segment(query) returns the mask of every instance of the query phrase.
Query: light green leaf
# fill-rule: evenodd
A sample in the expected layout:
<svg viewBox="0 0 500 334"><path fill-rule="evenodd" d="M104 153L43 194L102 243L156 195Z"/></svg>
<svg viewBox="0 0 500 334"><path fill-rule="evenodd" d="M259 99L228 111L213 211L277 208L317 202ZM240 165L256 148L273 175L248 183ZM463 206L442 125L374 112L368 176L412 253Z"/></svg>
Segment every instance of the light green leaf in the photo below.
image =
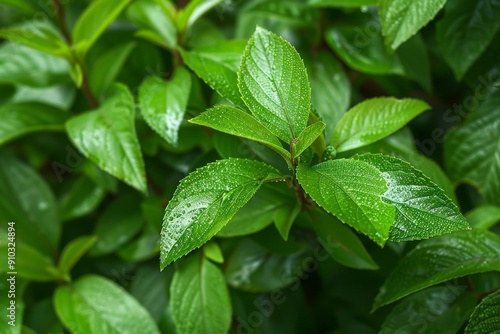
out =
<svg viewBox="0 0 500 334"><path fill-rule="evenodd" d="M465 330L465 333L468 334L494 333L500 331L500 291L496 291L483 299L480 304L476 307L471 316L468 324Z"/></svg>
<svg viewBox="0 0 500 334"><path fill-rule="evenodd" d="M69 115L68 113L56 108L46 105L38 103L18 103L16 104L4 104L0 106L0 135L0 145L4 144L16 138L28 133L40 131L59 131L64 130L64 124Z"/></svg>
<svg viewBox="0 0 500 334"><path fill-rule="evenodd" d="M87 215L93 212L105 197L106 193L104 189L97 185L95 183L85 176L80 176L72 185L70 189L61 197L60 204L60 212L62 221L67 221Z"/></svg>
<svg viewBox="0 0 500 334"><path fill-rule="evenodd" d="M61 255L59 259L58 266L59 270L65 275L69 276L70 271L73 267L88 250L94 245L97 240L97 236L80 236L67 244L62 251Z"/></svg>
<svg viewBox="0 0 500 334"><path fill-rule="evenodd" d="M178 15L177 20L178 27L180 32L185 32L202 16L207 12L218 5L224 1L222 0L194 0L189 2L185 8L179 11Z"/></svg>
<svg viewBox="0 0 500 334"><path fill-rule="evenodd" d="M364 73L377 75L388 74L393 74L404 75L404 69L397 55L388 53L383 43L382 36L378 33L367 35L361 34L353 27L339 27L326 30L326 40L328 44L342 60L354 69Z"/></svg>
<svg viewBox="0 0 500 334"><path fill-rule="evenodd" d="M478 110L473 113L462 127L455 131L451 131L444 144L445 152L445 157L444 161L451 179L456 182L465 181L477 186L487 202L494 204L500 204L500 124L499 120L500 116L500 90L497 90L479 106Z"/></svg>
<svg viewBox="0 0 500 334"><path fill-rule="evenodd" d="M53 192L42 177L31 167L24 163L11 157L5 156L0 156L0 220L7 221L15 221L16 237L18 242L23 242L45 255L55 255L58 245L61 232L61 228L58 213L58 207Z"/></svg>
<svg viewBox="0 0 500 334"><path fill-rule="evenodd" d="M311 95L312 103L318 114L326 124L325 137L329 142L335 127L345 113L350 103L351 89L349 79L343 70L341 65L334 56L325 52L320 52L317 57L312 59L308 65L308 70L311 88Z"/></svg>
<svg viewBox="0 0 500 334"><path fill-rule="evenodd" d="M500 222L500 207L491 205L483 205L474 209L466 214L466 218L473 229L488 229L492 227L497 223Z"/></svg>
<svg viewBox="0 0 500 334"><path fill-rule="evenodd" d="M301 211L301 206L296 202L290 202L276 210L273 217L275 226L281 236L285 241L288 240L288 236L291 228L295 220Z"/></svg>
<svg viewBox="0 0 500 334"><path fill-rule="evenodd" d="M395 218L395 208L391 205L382 202L382 196L388 188L381 172L367 163L355 160L340 159L327 161L316 165L311 168L303 164L299 165L297 169L297 179L308 195L317 203L327 211L335 215L343 222L353 227L357 230L367 235L381 246L385 244L389 236L389 231Z"/></svg>
<svg viewBox="0 0 500 334"><path fill-rule="evenodd" d="M308 4L312 6L323 7L344 7L349 8L353 7L355 8L365 6L373 6L378 4L378 0L308 0Z"/></svg>
<svg viewBox="0 0 500 334"><path fill-rule="evenodd" d="M96 0L90 4L80 16L75 24L72 34L72 38L76 54L82 59L89 49L108 26L108 25L112 23L131 1L132 0Z"/></svg>
<svg viewBox="0 0 500 334"><path fill-rule="evenodd" d="M142 305L122 288L112 281L96 275L89 275L81 278L74 284L63 286L59 286L56 290L53 301L57 315L66 328L75 333L123 334L121 333L138 334L148 333L155 334L160 333L152 317Z"/></svg>
<svg viewBox="0 0 500 334"><path fill-rule="evenodd" d="M229 331L231 320L231 302L225 280L223 275L219 268L199 254L195 255L179 261L170 288L170 308L172 312L172 316L179 334L194 334L225 333Z"/></svg>
<svg viewBox="0 0 500 334"><path fill-rule="evenodd" d="M395 50L403 43L416 33L436 16L436 15L445 4L447 0L379 0L379 14L382 27L382 32L385 37L385 43L391 50Z"/></svg>
<svg viewBox="0 0 500 334"><path fill-rule="evenodd" d="M206 258L218 263L223 263L224 261L223 253L217 243L215 242L210 241L203 246L203 253Z"/></svg>
<svg viewBox="0 0 500 334"><path fill-rule="evenodd" d="M98 96L104 93L113 83L119 74L127 58L135 47L137 45L132 42L126 42L110 49L100 56L98 60L90 67L90 86L93 92Z"/></svg>
<svg viewBox="0 0 500 334"><path fill-rule="evenodd" d="M500 4L495 1L487 0L470 0L468 1L448 1L443 19L437 25L437 41L441 47L443 56L452 69L457 80L461 80L467 71L486 49L493 40L495 35L500 28L500 20L497 19L500 15Z"/></svg>
<svg viewBox="0 0 500 334"><path fill-rule="evenodd" d="M256 141L265 145L277 152L287 160L290 154L285 150L277 137L251 115L239 109L223 105L219 105L209 109L193 119L188 121L192 123L209 127L216 130Z"/></svg>
<svg viewBox="0 0 500 334"><path fill-rule="evenodd" d="M402 259L386 280L375 300L374 307L375 309L395 301L405 296L429 286L462 276L489 271L500 271L500 236L487 231L476 230L474 231L460 232L423 241L419 244Z"/></svg>
<svg viewBox="0 0 500 334"><path fill-rule="evenodd" d="M65 60L17 43L8 42L1 45L0 50L0 83L15 84L25 85L35 87L45 87L56 84L69 81L68 69L68 64Z"/></svg>
<svg viewBox="0 0 500 334"><path fill-rule="evenodd" d="M171 145L176 146L178 142L178 132L187 107L191 88L191 78L190 73L184 68L180 67L175 70L173 77L167 83L160 78L155 76L149 77L142 83L139 92L139 104L141 112L148 125Z"/></svg>
<svg viewBox="0 0 500 334"><path fill-rule="evenodd" d="M155 2L141 0L133 2L129 7L127 13L130 20L139 26L141 30L136 33L136 36L142 37L154 43L171 50L175 49L177 46L177 33L175 24L165 12L160 4L160 1L153 1ZM161 1L161 3L169 4L169 1Z"/></svg>
<svg viewBox="0 0 500 334"><path fill-rule="evenodd" d="M56 28L55 28L46 20L44 21L31 21L19 26L0 29L0 37L25 45L40 51L64 58L68 59L68 60L72 58L70 48L63 40L61 35Z"/></svg>
<svg viewBox="0 0 500 334"><path fill-rule="evenodd" d="M468 318L476 303L474 296L472 294L462 297L463 290L450 284L450 285L438 287L432 287L419 292L405 299L394 308L388 316L382 326L380 334L388 334L399 333L416 334L424 332L430 334L456 334Z"/></svg>
<svg viewBox="0 0 500 334"><path fill-rule="evenodd" d="M360 269L375 270L379 268L355 233L336 218L328 214L324 210L316 209L309 212L309 220L315 231L319 242L325 250L334 260L343 265L351 268Z"/></svg>
<svg viewBox="0 0 500 334"><path fill-rule="evenodd" d="M182 57L186 64L201 78L211 87L224 98L236 105L245 108L245 104L241 99L237 82L237 73L242 54L245 48L246 42L242 40L232 40L218 43L214 45L196 48L190 51L181 50Z"/></svg>
<svg viewBox="0 0 500 334"><path fill-rule="evenodd" d="M354 158L365 162L378 169L386 181L389 188L383 196L384 201L396 207L395 219L390 231L389 241L404 241L425 239L457 231L471 229L456 205L446 195L442 190L421 172L415 169L408 163L393 157L379 154L365 154Z"/></svg>
<svg viewBox="0 0 500 334"><path fill-rule="evenodd" d="M135 106L133 98L125 85L117 84L110 89L110 95L98 110L85 113L74 117L66 123L66 129L71 140L78 149L88 158L110 174L124 181L135 188L143 192L147 192L144 163L135 130Z"/></svg>
<svg viewBox="0 0 500 334"><path fill-rule="evenodd" d="M428 104L420 100L412 99L404 99L400 100L388 97L374 98L361 102L349 110L340 121L337 125L333 133L331 144L339 152L345 151L361 147L372 143L394 133L415 117L424 111L430 108Z"/></svg>
<svg viewBox="0 0 500 334"><path fill-rule="evenodd" d="M275 177L278 172L272 167L256 161L239 159L229 159L211 163L195 171L182 180L166 209L161 236L161 269L165 268L168 264L202 245L218 232L253 195L267 179Z"/></svg>
<svg viewBox="0 0 500 334"><path fill-rule="evenodd" d="M298 157L302 153L313 144L318 137L321 136L326 126L326 124L322 122L317 122L312 124L302 131L298 136L296 140L292 141L292 145L294 148L294 158Z"/></svg>
<svg viewBox="0 0 500 334"><path fill-rule="evenodd" d="M296 136L306 128L310 109L310 90L306 71L300 56L291 44L282 38L261 28L257 28L246 47L238 74L238 84L243 100L258 120L267 127L278 137L289 144Z"/></svg>

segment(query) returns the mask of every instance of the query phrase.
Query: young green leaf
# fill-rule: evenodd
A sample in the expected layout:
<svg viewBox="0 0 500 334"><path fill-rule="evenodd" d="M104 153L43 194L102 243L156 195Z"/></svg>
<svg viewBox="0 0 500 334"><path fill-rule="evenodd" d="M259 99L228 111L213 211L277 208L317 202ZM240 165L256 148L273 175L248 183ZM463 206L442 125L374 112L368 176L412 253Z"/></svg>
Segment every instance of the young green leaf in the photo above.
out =
<svg viewBox="0 0 500 334"><path fill-rule="evenodd" d="M72 142L84 155L104 170L127 183L142 192L147 192L144 163L135 130L135 106L133 98L127 87L121 84L115 84L110 90L110 95L98 110L85 113L74 117L66 123L67 132Z"/></svg>
<svg viewBox="0 0 500 334"><path fill-rule="evenodd" d="M415 117L424 111L430 108L428 104L422 101L414 99L406 99L398 100L394 98L385 97L383 98L375 98L363 101L349 110L340 121L337 125L333 133L331 144L339 152L345 151L361 147L370 144L383 138L393 133L398 130Z"/></svg>
<svg viewBox="0 0 500 334"><path fill-rule="evenodd" d="M434 18L439 11L445 4L447 0L379 0L379 14L382 27L382 32L385 37L386 44L392 51L396 50L399 46L415 34L423 27Z"/></svg>
<svg viewBox="0 0 500 334"><path fill-rule="evenodd" d="M500 207L491 205L483 205L477 207L473 210L467 213L466 217L469 223L473 229L488 229L500 222Z"/></svg>
<svg viewBox="0 0 500 334"><path fill-rule="evenodd" d="M176 146L178 142L178 132L186 110L189 98L191 87L191 74L184 68L180 67L175 70L173 77L167 82L156 76L148 77L142 84L139 91L139 104L141 112L148 125L170 144Z"/></svg>
<svg viewBox="0 0 500 334"><path fill-rule="evenodd" d="M341 264L351 268L362 269L375 270L379 268L365 248L363 244L355 234L339 220L320 209L316 209L307 213L310 215L310 221L318 237L318 240L325 250L333 259Z"/></svg>
<svg viewBox="0 0 500 334"><path fill-rule="evenodd" d="M310 90L305 67L299 55L292 45L282 38L262 28L257 28L248 43L244 53L238 75L238 85L243 100L258 120L267 127L278 137L288 143L298 136L306 127L310 109Z"/></svg>
<svg viewBox="0 0 500 334"><path fill-rule="evenodd" d="M222 252L218 244L215 242L210 241L203 246L203 253L206 258L218 263L223 263L224 261L224 257Z"/></svg>
<svg viewBox="0 0 500 334"><path fill-rule="evenodd" d="M389 236L389 231L395 218L395 207L382 201L382 195L389 189L381 172L374 167L364 162L348 159L340 159L323 162L310 168L304 164L299 165L297 169L297 179L309 196L324 209L338 217L341 221L353 227L366 235L383 247Z"/></svg>
<svg viewBox="0 0 500 334"><path fill-rule="evenodd" d="M443 18L437 25L437 41L441 47L443 56L452 69L457 80L461 80L470 67L486 49L493 40L495 35L500 28L500 20L497 19L500 15L500 4L494 1L486 0L470 0L468 1L449 1L445 8L445 14Z"/></svg>
<svg viewBox="0 0 500 334"><path fill-rule="evenodd" d="M394 308L383 323L380 334L407 333L417 334L421 332L424 327L426 333L442 333L453 334L457 333L465 322L466 322L476 303L475 298L471 295L462 296L463 291L459 288L455 287L450 284L450 286L432 287L419 292L405 299ZM417 319L425 319L425 326L423 321Z"/></svg>
<svg viewBox="0 0 500 334"><path fill-rule="evenodd" d="M81 236L73 240L65 246L63 250L59 259L58 266L59 270L65 275L69 276L70 271L73 267L88 250L94 245L97 240L97 236Z"/></svg>
<svg viewBox="0 0 500 334"><path fill-rule="evenodd" d="M0 135L0 146L16 138L28 133L40 131L59 131L64 130L64 124L70 114L57 108L38 103L20 103L16 104L4 104L0 106Z"/></svg>
<svg viewBox="0 0 500 334"><path fill-rule="evenodd" d="M497 90L484 101L463 126L456 130L451 132L444 144L445 152L445 157L444 161L452 181L465 181L477 186L482 194L489 203L496 204L500 204L500 160L498 157L500 154L500 122L497 121L500 117L500 90Z"/></svg>
<svg viewBox="0 0 500 334"><path fill-rule="evenodd" d="M240 96L237 81L237 73L243 51L244 51L246 43L242 40L232 40L218 43L214 45L201 47L196 48L190 51L181 50L182 57L186 64L201 78L211 87L224 98L235 105L244 108L246 107Z"/></svg>
<svg viewBox="0 0 500 334"><path fill-rule="evenodd" d="M256 161L237 159L229 159L211 163L195 171L182 180L166 209L161 236L161 269L165 268L168 264L202 245L218 232L253 195L260 187L265 180L275 177L278 172L272 167Z"/></svg>
<svg viewBox="0 0 500 334"><path fill-rule="evenodd" d="M81 277L75 284L58 287L54 295L53 302L58 317L61 321L72 333L82 333L123 334L121 333L139 334L146 333L159 334L160 332L151 316L143 306L126 291L115 283L103 277L95 275Z"/></svg>
<svg viewBox="0 0 500 334"><path fill-rule="evenodd" d="M16 242L22 242L39 251L45 255L55 255L59 242L61 231L61 227L58 215L58 209L55 197L52 191L44 179L30 166L14 158L4 155L0 157L0 220L4 221L14 221L16 232Z"/></svg>
<svg viewBox="0 0 500 334"><path fill-rule="evenodd" d="M300 133L296 139L296 140L292 141L292 146L294 149L294 158L298 157L302 153L313 144L316 139L321 135L326 126L323 122L316 122L309 126Z"/></svg>
<svg viewBox="0 0 500 334"><path fill-rule="evenodd" d="M500 291L496 291L483 299L479 305L475 308L471 316L468 324L465 330L466 334L493 333L500 331L500 323L499 319L500 309Z"/></svg>
<svg viewBox="0 0 500 334"><path fill-rule="evenodd" d="M288 236L291 228L294 222L301 210L301 206L296 202L290 202L276 210L273 216L275 226L283 239L288 241Z"/></svg>
<svg viewBox="0 0 500 334"><path fill-rule="evenodd" d="M265 145L277 152L287 160L289 157L289 152L285 150L277 137L251 115L239 109L223 105L219 105L209 109L193 119L188 121L192 123L209 127L222 132L238 136L256 141Z"/></svg>
<svg viewBox="0 0 500 334"><path fill-rule="evenodd" d="M103 32L115 19L121 12L132 0L96 0L90 4L77 20L72 33L72 38L76 54L82 59L89 49Z"/></svg>
<svg viewBox="0 0 500 334"><path fill-rule="evenodd" d="M386 280L375 300L374 309L393 302L403 297L426 287L459 277L487 271L500 270L500 236L487 231L476 230L474 231L458 232L453 234L427 240L420 243L402 259Z"/></svg>
<svg viewBox="0 0 500 334"><path fill-rule="evenodd" d="M228 332L231 322L231 302L225 280L223 275L219 268L199 254L195 255L179 261L177 268L170 286L170 307L173 319L179 334L195 334L224 333Z"/></svg>
<svg viewBox="0 0 500 334"><path fill-rule="evenodd" d="M194 0L189 2L185 8L179 11L177 21L178 27L180 31L185 33L197 20L207 12L218 5L224 1L222 0Z"/></svg>
<svg viewBox="0 0 500 334"><path fill-rule="evenodd" d="M68 70L68 64L65 60L20 44L9 42L1 44L0 51L0 83L15 84L25 85L35 87L45 87L69 81Z"/></svg>
<svg viewBox="0 0 500 334"><path fill-rule="evenodd" d="M421 172L415 169L408 163L393 157L379 154L365 154L354 158L365 162L378 169L382 174L388 186L388 190L383 196L384 201L396 207L395 219L390 231L389 241L404 241L425 239L457 231L470 229L470 227L458 208L445 194L442 190Z"/></svg>

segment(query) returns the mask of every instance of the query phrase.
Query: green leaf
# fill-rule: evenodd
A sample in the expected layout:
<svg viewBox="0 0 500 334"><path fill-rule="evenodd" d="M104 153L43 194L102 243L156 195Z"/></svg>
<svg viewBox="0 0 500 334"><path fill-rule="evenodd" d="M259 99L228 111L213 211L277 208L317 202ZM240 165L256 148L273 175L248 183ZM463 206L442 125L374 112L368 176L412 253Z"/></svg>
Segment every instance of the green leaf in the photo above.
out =
<svg viewBox="0 0 500 334"><path fill-rule="evenodd" d="M308 0L308 4L312 6L323 7L339 7L343 8L344 7L348 8L353 7L355 8L365 6L373 6L378 4L378 0Z"/></svg>
<svg viewBox="0 0 500 334"><path fill-rule="evenodd" d="M379 268L356 235L347 227L334 217L326 213L322 209L318 209L308 212L310 216L310 221L318 237L318 240L325 250L333 259L341 264L351 268L362 269L375 270Z"/></svg>
<svg viewBox="0 0 500 334"><path fill-rule="evenodd" d="M361 102L349 110L340 121L337 125L333 133L331 144L339 152L345 151L361 147L372 143L394 133L415 117L424 111L430 108L428 104L420 100L412 99L404 99L400 100L388 97L374 98Z"/></svg>
<svg viewBox="0 0 500 334"><path fill-rule="evenodd" d="M103 189L88 178L84 176L80 176L72 185L70 189L61 197L60 204L60 209L61 219L64 221L72 220L89 214L93 212L105 197L106 193Z"/></svg>
<svg viewBox="0 0 500 334"><path fill-rule="evenodd" d="M500 207L491 205L482 205L467 213L466 217L469 223L473 229L488 229L492 227L497 223L500 222Z"/></svg>
<svg viewBox="0 0 500 334"><path fill-rule="evenodd" d="M296 136L306 128L310 109L310 90L306 71L300 56L291 44L282 38L261 28L257 28L248 43L244 53L238 75L238 84L243 100L258 120L267 127L278 137L289 144Z"/></svg>
<svg viewBox="0 0 500 334"><path fill-rule="evenodd" d="M185 32L202 16L207 12L218 5L224 1L222 0L194 0L189 2L185 8L179 11L178 15L177 20L178 27L180 32Z"/></svg>
<svg viewBox="0 0 500 334"><path fill-rule="evenodd" d="M500 158L500 122L498 122L500 115L500 90L496 90L493 94L482 103L476 111L472 114L464 125L457 130L451 132L444 143L445 153L445 157L444 161L450 177L454 181L464 181L477 186L487 202L494 204L500 204Z"/></svg>
<svg viewBox="0 0 500 334"><path fill-rule="evenodd" d="M18 242L23 242L44 254L54 255L58 247L61 232L61 228L58 215L58 207L53 192L42 177L31 167L17 159L6 156L0 156L0 219L6 221L15 221L16 237Z"/></svg>
<svg viewBox="0 0 500 334"><path fill-rule="evenodd" d="M462 290L449 284L445 286L428 288L407 298L394 307L384 322L381 329L380 334L406 333L411 334L416 334L421 332L439 334L454 334L458 332L462 326L467 320L476 303L475 299L472 294L468 295L462 296Z"/></svg>
<svg viewBox="0 0 500 334"><path fill-rule="evenodd" d="M79 17L72 32L72 38L76 54L82 59L83 59L88 50L109 25L114 21L125 7L129 4L131 0L96 0L89 5Z"/></svg>
<svg viewBox="0 0 500 334"><path fill-rule="evenodd" d="M144 307L121 287L109 280L95 275L89 275L81 278L74 284L63 286L59 286L56 290L53 301L56 312L61 321L71 332L80 333L119 334L125 333L136 334L147 333L156 334L160 333L153 319Z"/></svg>
<svg viewBox="0 0 500 334"><path fill-rule="evenodd" d="M62 251L61 255L59 259L58 266L59 270L65 275L69 276L70 271L73 267L88 250L94 245L97 240L97 236L82 236L72 240L66 245Z"/></svg>
<svg viewBox="0 0 500 334"><path fill-rule="evenodd" d="M20 103L8 104L8 103L0 106L0 135L0 146L18 137L32 132L45 131L59 131L64 130L64 124L69 115L68 113L57 108L38 103Z"/></svg>
<svg viewBox="0 0 500 334"><path fill-rule="evenodd" d="M242 54L245 48L246 42L241 40L223 41L215 45L196 48L190 51L181 50L182 57L186 64L205 82L224 98L235 105L245 108L245 104L241 99L237 82L237 73Z"/></svg>
<svg viewBox="0 0 500 334"><path fill-rule="evenodd" d="M374 307L375 309L395 301L405 296L429 286L455 278L487 271L500 271L500 236L487 231L476 230L474 231L460 232L427 240L421 242L401 260L397 266L390 274L381 288L379 293L375 299Z"/></svg>
<svg viewBox="0 0 500 334"><path fill-rule="evenodd" d="M189 120L189 122L200 125L209 127L216 130L256 141L263 144L277 152L287 160L290 154L285 150L277 137L251 115L239 109L223 105L219 105L209 109L193 119Z"/></svg>
<svg viewBox="0 0 500 334"><path fill-rule="evenodd" d="M471 229L456 205L446 195L442 190L421 172L415 169L408 163L393 157L379 154L365 154L354 158L363 161L378 169L382 174L389 188L383 196L384 201L396 207L395 219L390 231L389 241L404 241L425 239L457 231Z"/></svg>
<svg viewBox="0 0 500 334"><path fill-rule="evenodd" d="M68 63L62 59L17 43L9 42L1 44L0 50L0 83L15 84L25 85L35 87L45 87L56 84L69 81L68 70L69 72Z"/></svg>
<svg viewBox="0 0 500 334"><path fill-rule="evenodd" d="M398 48L397 54L403 66L405 74L407 77L415 81L428 92L431 92L432 88L432 84L431 71L427 45L425 41L420 34L417 34Z"/></svg>
<svg viewBox="0 0 500 334"><path fill-rule="evenodd" d="M500 291L496 291L483 299L479 305L475 308L470 318L469 323L465 329L465 333L467 334L478 333L476 334L485 333L492 333L500 331L500 320L499 316L500 312Z"/></svg>
<svg viewBox="0 0 500 334"><path fill-rule="evenodd" d="M379 14L382 27L382 32L385 37L385 43L392 51L396 50L398 47L416 33L436 16L436 15L445 4L446 0L383 0L379 0Z"/></svg>
<svg viewBox="0 0 500 334"><path fill-rule="evenodd" d="M148 125L170 144L176 146L178 142L178 132L187 107L191 88L191 78L190 73L185 69L180 67L175 70L173 77L167 83L160 78L155 76L149 77L142 83L139 92L139 104L141 112Z"/></svg>
<svg viewBox="0 0 500 334"><path fill-rule="evenodd" d="M90 79L90 86L93 92L98 96L104 93L112 84L118 76L127 58L136 46L136 44L132 42L126 42L110 49L100 56L98 60L91 66L89 75Z"/></svg>
<svg viewBox="0 0 500 334"><path fill-rule="evenodd" d="M134 237L144 224L144 221L141 214L140 203L138 197L139 196L124 194L109 205L106 209L100 216L96 224L95 230L93 234L97 236L98 240L90 252L92 256L98 256L111 253L130 240Z"/></svg>
<svg viewBox="0 0 500 334"><path fill-rule="evenodd" d="M0 331L4 334L37 334L33 331L34 332L25 331L26 327L22 327L20 324L24 324L25 304L23 300L25 295L25 290L28 284L27 280L18 279L15 284L16 286L15 323L17 325L8 324L14 319L11 316L9 308L12 308L11 300L6 286L4 292L0 297L0 307L2 310L6 310L6 317L4 321L0 322ZM8 279L11 277L2 275L2 279ZM9 284L10 280L5 282ZM17 2L19 0L12 0Z"/></svg>
<svg viewBox="0 0 500 334"><path fill-rule="evenodd" d="M286 205L276 210L273 217L275 225L282 238L286 241L288 238L289 233L292 226L299 213L301 212L301 206L296 203L291 202Z"/></svg>
<svg viewBox="0 0 500 334"><path fill-rule="evenodd" d="M140 27L140 29L135 35L146 39L153 43L157 44L168 49L172 50L177 47L177 33L175 24L165 12L159 2L154 2L141 0L133 2L129 7L127 12L129 19ZM160 2L169 3L165 1Z"/></svg>
<svg viewBox="0 0 500 334"><path fill-rule="evenodd" d="M211 163L195 171L182 180L166 209L161 236L161 269L165 268L168 264L202 245L218 232L254 194L266 180L276 176L277 171L272 167L256 161L237 159L229 159Z"/></svg>
<svg viewBox="0 0 500 334"><path fill-rule="evenodd" d="M496 1L486 0L472 0L468 1L449 1L445 8L445 14L443 18L437 25L437 40L442 50L442 53L446 61L452 68L457 80L461 80L470 67L486 49L493 40L495 35L500 28L500 21L497 19L500 15L500 5Z"/></svg>
<svg viewBox="0 0 500 334"><path fill-rule="evenodd" d="M71 140L78 149L88 158L105 171L143 192L147 192L143 158L135 130L135 106L133 98L125 85L115 84L110 90L110 95L98 110L85 113L74 117L66 123L66 129Z"/></svg>
<svg viewBox="0 0 500 334"><path fill-rule="evenodd" d="M355 160L338 159L324 162L310 168L304 164L299 165L297 169L297 179L309 196L324 209L338 217L341 221L353 227L357 230L367 235L381 246L385 244L389 236L389 231L394 220L395 208L391 205L382 202L382 196L388 188L381 172L367 163Z"/></svg>
<svg viewBox="0 0 500 334"><path fill-rule="evenodd" d="M40 51L64 58L68 59L72 59L70 47L64 42L60 33L52 25L48 23L48 19L43 21L38 21L28 22L22 25L18 26L0 29L0 37L25 45Z"/></svg>
<svg viewBox="0 0 500 334"><path fill-rule="evenodd" d="M179 261L170 288L170 308L172 312L172 316L179 334L195 334L224 333L228 332L231 322L231 302L225 280L223 275L219 268L199 254L195 255Z"/></svg>
<svg viewBox="0 0 500 334"><path fill-rule="evenodd" d="M326 41L339 57L352 68L364 73L377 75L388 74L393 74L404 75L404 69L397 55L388 53L384 46L382 37L379 33L367 35L361 34L353 27L341 27L337 28L331 28L326 31ZM369 22L363 24L368 26Z"/></svg>
<svg viewBox="0 0 500 334"><path fill-rule="evenodd" d="M218 263L223 263L224 261L223 253L217 243L213 242L207 242L203 247L203 253L206 258Z"/></svg>
<svg viewBox="0 0 500 334"><path fill-rule="evenodd" d="M345 113L350 103L351 89L349 80L342 68L342 65L332 55L325 52L320 52L317 57L312 59L308 65L308 70L311 88L311 97L312 103L318 114L326 124L325 137L329 142L335 127Z"/></svg>
<svg viewBox="0 0 500 334"><path fill-rule="evenodd" d="M294 158L299 156L308 148L312 145L319 136L321 136L326 126L323 122L317 122L312 124L302 131L298 136L296 140L292 141L292 145L294 148Z"/></svg>

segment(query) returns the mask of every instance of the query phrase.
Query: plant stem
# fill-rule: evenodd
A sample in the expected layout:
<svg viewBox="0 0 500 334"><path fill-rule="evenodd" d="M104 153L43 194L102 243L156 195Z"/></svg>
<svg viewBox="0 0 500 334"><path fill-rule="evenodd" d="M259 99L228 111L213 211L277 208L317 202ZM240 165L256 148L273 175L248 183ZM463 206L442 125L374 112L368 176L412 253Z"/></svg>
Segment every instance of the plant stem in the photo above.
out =
<svg viewBox="0 0 500 334"><path fill-rule="evenodd" d="M60 3L59 0L52 0L53 5L54 7L54 11L57 17L59 27L63 35L67 42L68 42L71 46L72 42L71 36L68 31L65 19L65 14L63 8Z"/></svg>

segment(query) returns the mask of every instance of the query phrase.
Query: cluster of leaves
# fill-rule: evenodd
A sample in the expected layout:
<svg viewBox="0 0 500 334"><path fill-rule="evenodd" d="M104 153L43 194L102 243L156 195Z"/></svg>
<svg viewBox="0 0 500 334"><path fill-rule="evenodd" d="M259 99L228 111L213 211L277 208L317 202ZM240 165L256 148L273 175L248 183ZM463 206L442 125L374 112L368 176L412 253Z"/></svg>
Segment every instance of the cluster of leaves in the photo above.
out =
<svg viewBox="0 0 500 334"><path fill-rule="evenodd" d="M15 262L1 261L0 272L16 271L16 325L0 324L1 333L142 333L264 333L337 332L480 333L498 331L500 318L500 238L497 223L500 219L500 102L499 79L500 5L495 0L374 0L244 1L200 0L171 2L167 0L23 1L0 0L1 19L0 74L0 250L6 257L15 242ZM4 310L11 304L7 291L2 288L0 304Z"/></svg>

